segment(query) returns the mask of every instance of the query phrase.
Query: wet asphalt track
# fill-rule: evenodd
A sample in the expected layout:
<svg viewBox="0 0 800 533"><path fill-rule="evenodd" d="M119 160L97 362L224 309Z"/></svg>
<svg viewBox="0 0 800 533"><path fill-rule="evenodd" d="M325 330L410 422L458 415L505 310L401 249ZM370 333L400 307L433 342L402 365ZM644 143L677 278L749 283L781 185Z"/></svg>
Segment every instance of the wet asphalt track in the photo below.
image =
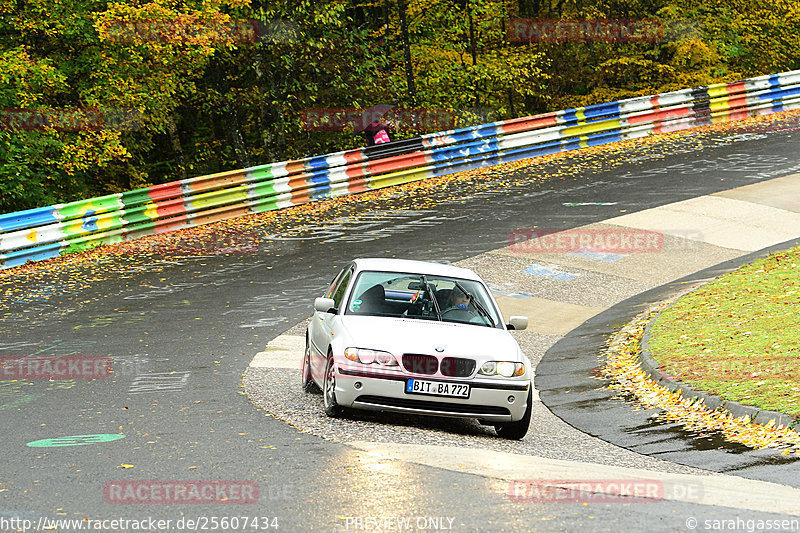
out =
<svg viewBox="0 0 800 533"><path fill-rule="evenodd" d="M117 272L109 279L65 295L69 280L48 280L49 287L15 286L0 308L0 355L110 355L115 371L110 378L87 382L29 381L0 383L0 419L4 456L0 471L0 518L167 518L223 516L277 517L281 531L358 531L354 517L407 516L420 529L419 517L452 517L452 531L617 531L621 530L684 531L687 517L742 519L768 518L773 515L681 503L539 504L510 502L501 483L468 474L397 462L377 461L348 447L305 434L257 410L240 391L241 373L266 342L308 315L310 303L344 262L355 256L386 256L455 261L507 244L509 233L518 228L570 228L618 215L797 172L800 141L796 132L781 133L730 138L725 134L671 141L663 158L635 150L614 170L583 175L577 170L573 179L525 184L441 202L433 209L389 210L378 217L366 212L331 227L328 220L319 220L320 229L283 233L281 239L265 241L257 254L170 260L149 269L124 260L105 266ZM250 505L123 505L104 502L104 483L121 480L254 480L260 487L260 502ZM112 442L53 448L30 448L25 443L45 438L99 433L124 434L125 438ZM677 462L693 448L679 431L663 432L659 445L674 452L667 458ZM758 470L780 478L780 465L764 464ZM618 444L626 446L626 433L617 431ZM564 206L582 202L614 205ZM798 486L796 477L782 482Z"/></svg>

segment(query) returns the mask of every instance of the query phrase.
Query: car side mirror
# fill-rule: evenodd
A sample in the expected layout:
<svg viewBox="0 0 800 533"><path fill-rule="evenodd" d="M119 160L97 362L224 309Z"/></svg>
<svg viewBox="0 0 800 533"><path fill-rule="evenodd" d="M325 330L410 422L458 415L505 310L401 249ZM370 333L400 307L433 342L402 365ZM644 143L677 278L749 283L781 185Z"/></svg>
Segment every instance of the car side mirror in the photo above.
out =
<svg viewBox="0 0 800 533"><path fill-rule="evenodd" d="M335 303L333 299L329 298L320 298L322 297L314 299L314 310L323 313L329 313L336 314L337 311L335 307Z"/></svg>
<svg viewBox="0 0 800 533"><path fill-rule="evenodd" d="M528 325L528 317L522 316L510 316L509 323L505 326L510 330L525 330Z"/></svg>

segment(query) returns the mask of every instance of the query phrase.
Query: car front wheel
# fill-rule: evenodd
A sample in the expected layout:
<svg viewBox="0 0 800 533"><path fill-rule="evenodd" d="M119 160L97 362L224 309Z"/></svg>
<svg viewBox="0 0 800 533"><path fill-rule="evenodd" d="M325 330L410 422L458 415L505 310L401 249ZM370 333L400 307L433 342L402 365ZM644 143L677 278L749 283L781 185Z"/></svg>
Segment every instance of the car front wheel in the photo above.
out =
<svg viewBox="0 0 800 533"><path fill-rule="evenodd" d="M526 411L520 420L513 422L501 423L495 424L495 429L498 436L508 439L520 440L527 434L530 424L532 409L532 384L528 394Z"/></svg>
<svg viewBox="0 0 800 533"><path fill-rule="evenodd" d="M323 396L324 410L327 416L334 418L339 418L342 414L343 408L337 403L335 390L336 384L335 380L334 363L333 355L329 354L326 365L323 383Z"/></svg>

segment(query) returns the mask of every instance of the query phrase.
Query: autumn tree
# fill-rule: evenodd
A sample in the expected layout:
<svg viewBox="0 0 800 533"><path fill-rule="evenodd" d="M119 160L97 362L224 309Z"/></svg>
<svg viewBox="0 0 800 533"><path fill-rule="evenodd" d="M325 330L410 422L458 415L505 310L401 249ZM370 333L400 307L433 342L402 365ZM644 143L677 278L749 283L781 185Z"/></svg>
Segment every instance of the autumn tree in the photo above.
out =
<svg viewBox="0 0 800 533"><path fill-rule="evenodd" d="M387 0L158 0L138 1L76 0L0 0L0 211L18 210L200 175L362 146L365 140L347 124L320 130L307 121L309 110L319 108L360 110L383 104L433 111L451 118L443 123L403 124L395 137L409 137L437 130L800 68L800 4L795 0ZM655 38L624 40L598 38L523 42L509 35L509 28L519 19L638 20L660 29Z"/></svg>

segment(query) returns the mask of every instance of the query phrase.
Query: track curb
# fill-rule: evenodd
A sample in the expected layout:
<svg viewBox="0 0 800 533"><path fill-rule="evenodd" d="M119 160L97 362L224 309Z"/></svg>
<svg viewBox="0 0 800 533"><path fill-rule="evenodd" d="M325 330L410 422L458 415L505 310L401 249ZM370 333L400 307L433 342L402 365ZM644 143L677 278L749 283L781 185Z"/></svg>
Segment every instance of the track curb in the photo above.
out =
<svg viewBox="0 0 800 533"><path fill-rule="evenodd" d="M766 425L771 421L777 426L787 426L796 432L800 432L797 425L792 426L796 421L794 417L785 413L763 409L755 406L747 405L725 399L717 395L696 389L685 383L678 380L665 371L663 366L654 359L649 347L652 326L664 310L675 304L677 300L661 309L650 318L643 332L640 342L639 362L642 369L655 383L673 392L680 391L683 397L696 399L696 404L710 411L718 409L729 413L736 418L747 417L754 423ZM698 289L706 283L697 286L694 290ZM678 299L683 298L687 294L683 294Z"/></svg>

